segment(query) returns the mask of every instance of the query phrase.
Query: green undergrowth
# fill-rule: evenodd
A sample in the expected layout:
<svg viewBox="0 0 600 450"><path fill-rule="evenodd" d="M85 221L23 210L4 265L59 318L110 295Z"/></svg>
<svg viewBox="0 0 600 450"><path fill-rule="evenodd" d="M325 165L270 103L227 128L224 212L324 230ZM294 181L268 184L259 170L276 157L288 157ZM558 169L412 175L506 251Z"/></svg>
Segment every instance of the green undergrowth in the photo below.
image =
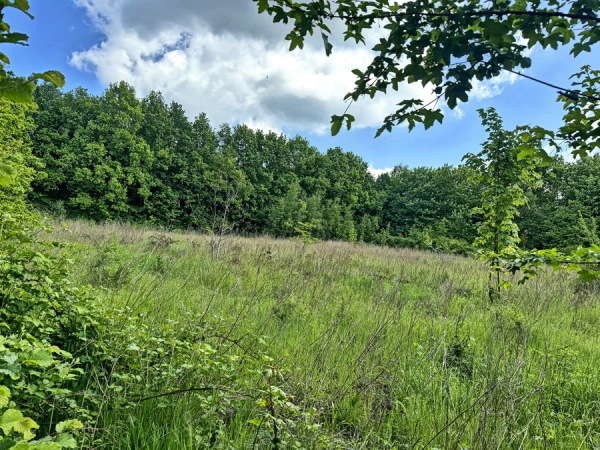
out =
<svg viewBox="0 0 600 450"><path fill-rule="evenodd" d="M90 393L88 432L82 435L118 449L246 449L289 448L390 449L597 448L600 444L600 350L598 335L600 286L582 283L566 272L548 273L506 292L492 304L487 297L487 268L472 258L336 242L307 243L265 238L246 239L227 236L217 260L211 249L211 237L113 225L96 226L81 222L70 222L44 238L68 243L68 254L74 261L70 283L95 287L97 307L105 312L104 337L93 343L105 360L87 366L81 357L82 375L74 387Z"/></svg>

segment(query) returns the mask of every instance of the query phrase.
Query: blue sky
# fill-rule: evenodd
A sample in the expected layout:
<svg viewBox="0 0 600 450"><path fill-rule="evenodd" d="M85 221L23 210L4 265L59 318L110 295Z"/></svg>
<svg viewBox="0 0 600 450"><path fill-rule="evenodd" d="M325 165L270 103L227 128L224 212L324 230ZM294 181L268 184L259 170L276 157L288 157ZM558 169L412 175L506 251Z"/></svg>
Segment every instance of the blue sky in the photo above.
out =
<svg viewBox="0 0 600 450"><path fill-rule="evenodd" d="M357 116L357 128L332 137L328 134L329 116L344 112L343 95L352 84L351 70L369 59L369 49L336 41L332 58L323 57L322 42L308 42L304 51L288 53L283 37L286 29L272 24L267 16L258 16L251 0L143 0L30 0L33 21L15 12L6 15L14 30L30 34L30 47L6 48L13 72L23 75L36 71L58 69L67 76L67 90L81 86L98 95L112 82L124 80L133 85L141 96L159 89L167 99L182 103L190 117L206 111L214 127L223 122L239 123L305 137L320 150L338 146L360 156L374 169L386 169L402 163L410 167L458 164L465 153L476 151L485 137L476 110L492 106L498 110L508 129L520 124L534 124L556 129L563 113L554 90L523 78L505 76L466 104L460 105L460 114L449 112L443 123L428 130L399 128L374 140L376 125L386 112L391 112L397 97L389 96L353 105L349 111ZM573 59L566 49L556 51L535 49L532 55L533 65L526 74L568 88L570 75L584 64L598 65L599 59L589 54ZM405 94L427 95L414 87Z"/></svg>

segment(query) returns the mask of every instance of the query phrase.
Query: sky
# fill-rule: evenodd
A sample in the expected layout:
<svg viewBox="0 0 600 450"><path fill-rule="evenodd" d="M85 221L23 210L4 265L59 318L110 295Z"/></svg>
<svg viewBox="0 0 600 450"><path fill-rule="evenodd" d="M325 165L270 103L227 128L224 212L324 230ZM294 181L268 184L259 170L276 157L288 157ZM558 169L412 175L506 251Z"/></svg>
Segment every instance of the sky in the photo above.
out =
<svg viewBox="0 0 600 450"><path fill-rule="evenodd" d="M29 34L29 46L3 49L11 59L10 69L20 75L54 69L66 74L66 90L81 86L98 95L111 83L123 80L133 86L140 97L155 89L161 91L166 100L181 103L191 119L204 111L215 128L222 123L243 123L255 128L303 136L322 152L335 146L359 155L376 174L399 165L437 167L445 164L458 165L464 154L477 151L486 136L477 114L479 108L495 107L503 118L506 128L529 124L555 129L560 123L563 112L553 89L508 73L477 86L467 102L454 111L447 111L444 123L428 130L399 127L374 139L379 124L401 99L409 97L430 98L431 93L417 85L406 85L400 92L362 100L350 106L349 112L357 118L351 131L343 130L333 138L329 132L331 114L343 114L347 105L342 99L355 83L351 69L365 67L372 58L371 47L344 42L336 36L332 37L333 55L326 57L321 38L308 39L303 50L290 52L285 40L286 26L271 23L270 16L257 14L256 3L247 0L30 0L34 21L15 11L5 15L13 30ZM586 53L575 59L564 49L557 51L534 48L531 54L533 64L526 74L563 87L570 86L569 76L584 64L599 65L598 57ZM369 38L376 39L380 30L373 30Z"/></svg>

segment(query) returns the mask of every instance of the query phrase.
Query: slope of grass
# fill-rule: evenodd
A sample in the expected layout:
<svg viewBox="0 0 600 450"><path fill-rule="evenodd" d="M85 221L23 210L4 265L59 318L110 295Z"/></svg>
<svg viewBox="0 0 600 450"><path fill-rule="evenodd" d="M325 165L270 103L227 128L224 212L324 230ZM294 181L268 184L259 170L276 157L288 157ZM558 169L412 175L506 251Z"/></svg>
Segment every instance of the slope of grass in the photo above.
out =
<svg viewBox="0 0 600 450"><path fill-rule="evenodd" d="M311 245L285 240L229 237L219 242L208 236L171 233L116 225L94 226L81 222L68 222L68 229L57 227L52 238L72 242L76 268L74 282L106 287L101 293L104 304L125 307L151 327L177 320L194 328L199 320L211 324L207 339L219 353L251 358L264 345L273 360L262 360L264 373L253 378L257 386L275 383L291 396L295 413L286 412L284 404L268 409L274 425L252 419L256 399L248 398L219 411L207 409L207 393L177 393L177 401L161 405L161 399L145 401L128 410L106 410L100 424L114 435L119 449L272 448L274 428L293 437L284 448L411 448L480 449L531 448L582 449L600 447L600 343L598 337L600 287L581 283L567 273L547 273L502 295L493 305L487 298L487 269L477 260L446 255L327 241ZM225 414L227 426L212 432L209 441L203 441L209 414ZM219 245L219 259L214 258L215 243Z"/></svg>

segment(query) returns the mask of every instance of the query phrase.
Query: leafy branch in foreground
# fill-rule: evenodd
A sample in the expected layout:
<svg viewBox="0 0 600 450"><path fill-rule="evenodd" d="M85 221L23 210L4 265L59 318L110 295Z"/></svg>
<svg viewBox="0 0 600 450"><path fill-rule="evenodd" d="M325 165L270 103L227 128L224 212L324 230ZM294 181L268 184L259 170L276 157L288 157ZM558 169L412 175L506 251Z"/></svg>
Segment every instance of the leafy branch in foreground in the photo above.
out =
<svg viewBox="0 0 600 450"><path fill-rule="evenodd" d="M7 65L11 64L9 57L4 53L0 51L0 98L14 102L25 103L29 103L33 102L33 98L32 94L38 80L42 80L50 83L58 87L64 86L65 82L64 76L59 71L49 71L42 73L35 73L27 78L17 77L7 70ZM5 8L12 8L17 9L31 18L34 18L29 12L29 4L27 0L0 0L0 44L6 44L27 45L28 38L27 34L12 32L10 26L4 19L4 12ZM14 181L16 174L14 167L0 159L0 187L6 187Z"/></svg>
<svg viewBox="0 0 600 450"><path fill-rule="evenodd" d="M574 57L583 52L590 52L593 45L600 41L599 3L582 0L563 2L558 0L542 1L508 0L493 3L493 7L479 1L449 2L438 0L417 0L391 3L386 0L315 0L301 3L288 0L255 0L259 13L267 12L274 21L293 24L286 38L290 43L290 50L303 47L305 39L316 31L320 31L328 56L332 51L330 23L342 24L344 39L366 44L368 31L376 27L384 34L372 48L375 54L370 64L365 68L352 70L356 77L354 90L345 97L353 102L364 96L374 97L391 89L398 91L402 83L417 83L432 90L433 97L443 99L450 109L454 109L459 103L467 101L474 82L493 78L505 70L526 69L532 65L527 51L535 46L556 49L560 46L572 44L571 53ZM420 122L427 128L444 119L443 111L436 105L427 107L421 99L411 98L399 102L398 109L385 118L377 134L406 122L411 130ZM348 114L332 116L332 133L336 135L344 121L349 129L354 118Z"/></svg>
<svg viewBox="0 0 600 450"><path fill-rule="evenodd" d="M561 94L560 99L563 103L563 107L566 112L562 119L564 123L559 132L559 137L565 139L570 147L574 156L585 157L600 148L600 100L600 92L598 87L600 83L600 70L594 70L589 66L583 66L580 71L571 77L575 79L572 90L576 92L576 96Z"/></svg>
<svg viewBox="0 0 600 450"><path fill-rule="evenodd" d="M6 66L10 64L10 58L4 53L0 51L0 98L6 99L16 102L33 102L32 94L37 80L41 80L49 82L58 87L64 86L65 82L64 76L58 71L49 71L41 73L35 73L27 78L15 77L7 70ZM29 12L29 4L27 0L0 0L0 43L4 44L27 45L28 37L26 34L11 31L11 27L4 19L5 8L14 8L33 19L33 17Z"/></svg>

